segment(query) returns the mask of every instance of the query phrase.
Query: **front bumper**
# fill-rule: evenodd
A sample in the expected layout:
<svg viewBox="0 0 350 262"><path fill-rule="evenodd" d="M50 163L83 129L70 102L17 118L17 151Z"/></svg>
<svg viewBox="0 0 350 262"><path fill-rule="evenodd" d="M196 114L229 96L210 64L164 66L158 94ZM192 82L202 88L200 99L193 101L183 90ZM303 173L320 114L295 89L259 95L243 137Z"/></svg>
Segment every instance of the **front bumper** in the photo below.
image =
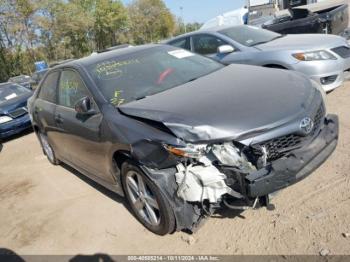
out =
<svg viewBox="0 0 350 262"><path fill-rule="evenodd" d="M29 114L27 114L23 116L13 120L7 123L1 124L0 125L0 139L3 139L8 137L19 133L31 127L31 122L29 116Z"/></svg>
<svg viewBox="0 0 350 262"><path fill-rule="evenodd" d="M324 127L316 138L306 146L291 152L286 156L273 162L264 168L249 174L245 178L247 197L253 198L266 195L287 187L301 180L310 174L324 162L336 148L338 140L338 131L339 127L338 118L336 115L329 115L325 120Z"/></svg>
<svg viewBox="0 0 350 262"><path fill-rule="evenodd" d="M302 73L306 75L313 80L320 84L326 92L333 90L343 84L345 76L344 72L350 69L350 58L345 59L340 57L336 60L316 61L309 61L299 62L295 64L291 65L291 69ZM322 84L321 80L324 78L332 77L335 76L334 81L326 84Z"/></svg>

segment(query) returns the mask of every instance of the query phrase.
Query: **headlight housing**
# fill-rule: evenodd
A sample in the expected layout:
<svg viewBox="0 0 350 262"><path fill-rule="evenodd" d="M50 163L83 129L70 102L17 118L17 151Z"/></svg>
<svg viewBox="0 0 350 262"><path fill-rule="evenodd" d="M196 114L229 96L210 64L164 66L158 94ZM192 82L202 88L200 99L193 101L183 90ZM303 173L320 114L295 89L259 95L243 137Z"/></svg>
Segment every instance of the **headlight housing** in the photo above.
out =
<svg viewBox="0 0 350 262"><path fill-rule="evenodd" d="M189 158L198 159L205 155L208 151L208 147L206 144L196 145L191 144L187 144L186 147L176 147L169 145L164 145L165 149L172 154L179 157L185 157Z"/></svg>
<svg viewBox="0 0 350 262"><path fill-rule="evenodd" d="M295 58L300 61L312 61L331 60L337 60L337 58L331 53L325 50L317 50L319 51L306 52L296 53L292 55Z"/></svg>
<svg viewBox="0 0 350 262"><path fill-rule="evenodd" d="M0 124L2 124L10 121L13 120L11 117L7 116L0 116Z"/></svg>

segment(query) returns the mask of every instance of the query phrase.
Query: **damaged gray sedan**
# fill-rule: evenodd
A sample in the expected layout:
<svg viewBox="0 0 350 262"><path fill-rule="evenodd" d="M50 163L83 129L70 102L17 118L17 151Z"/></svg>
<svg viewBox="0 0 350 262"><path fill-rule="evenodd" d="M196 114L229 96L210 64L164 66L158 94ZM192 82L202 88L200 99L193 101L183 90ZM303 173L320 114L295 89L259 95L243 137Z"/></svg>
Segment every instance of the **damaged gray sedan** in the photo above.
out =
<svg viewBox="0 0 350 262"><path fill-rule="evenodd" d="M242 65L225 66L209 59L184 50L162 45L147 45L116 50L69 62L50 70L29 102L29 109L34 129L50 162L54 164L64 162L111 190L126 197L137 219L152 232L162 235L180 230L194 230L202 220L222 208L243 210L252 207L268 206L270 194L295 183L308 175L324 162L336 147L338 138L338 120L336 115L327 115L322 88L305 77L294 72Z"/></svg>

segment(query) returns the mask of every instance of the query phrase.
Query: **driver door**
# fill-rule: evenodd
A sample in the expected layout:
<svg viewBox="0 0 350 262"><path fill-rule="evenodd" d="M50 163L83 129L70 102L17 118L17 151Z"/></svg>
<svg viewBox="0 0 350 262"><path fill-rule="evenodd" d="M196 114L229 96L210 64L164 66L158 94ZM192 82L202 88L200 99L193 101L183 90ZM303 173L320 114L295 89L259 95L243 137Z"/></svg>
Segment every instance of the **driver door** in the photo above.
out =
<svg viewBox="0 0 350 262"><path fill-rule="evenodd" d="M106 148L101 138L101 131L102 115L99 111L95 103L92 104L97 113L93 115L82 115L76 112L74 108L76 103L81 99L88 96L93 102L93 98L83 81L78 72L72 69L66 69L62 71L58 86L58 100L54 118L61 137L62 144L60 146L65 148L65 160L73 164L76 168L97 176L107 181L113 181L111 176L108 175L107 167Z"/></svg>

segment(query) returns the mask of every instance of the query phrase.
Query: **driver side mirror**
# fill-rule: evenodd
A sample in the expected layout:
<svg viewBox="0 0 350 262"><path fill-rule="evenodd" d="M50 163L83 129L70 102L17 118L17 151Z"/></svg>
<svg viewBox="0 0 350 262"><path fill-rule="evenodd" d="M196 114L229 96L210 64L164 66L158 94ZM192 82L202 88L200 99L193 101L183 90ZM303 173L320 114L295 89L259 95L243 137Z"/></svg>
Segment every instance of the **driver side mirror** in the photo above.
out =
<svg viewBox="0 0 350 262"><path fill-rule="evenodd" d="M221 54L226 54L231 53L235 51L234 47L233 47L230 45L221 45L223 46L219 46L218 49L218 53Z"/></svg>
<svg viewBox="0 0 350 262"><path fill-rule="evenodd" d="M96 114L96 112L92 107L92 103L90 98L88 97L83 97L82 99L78 100L76 104L75 105L75 110L78 114L87 115L91 115Z"/></svg>

